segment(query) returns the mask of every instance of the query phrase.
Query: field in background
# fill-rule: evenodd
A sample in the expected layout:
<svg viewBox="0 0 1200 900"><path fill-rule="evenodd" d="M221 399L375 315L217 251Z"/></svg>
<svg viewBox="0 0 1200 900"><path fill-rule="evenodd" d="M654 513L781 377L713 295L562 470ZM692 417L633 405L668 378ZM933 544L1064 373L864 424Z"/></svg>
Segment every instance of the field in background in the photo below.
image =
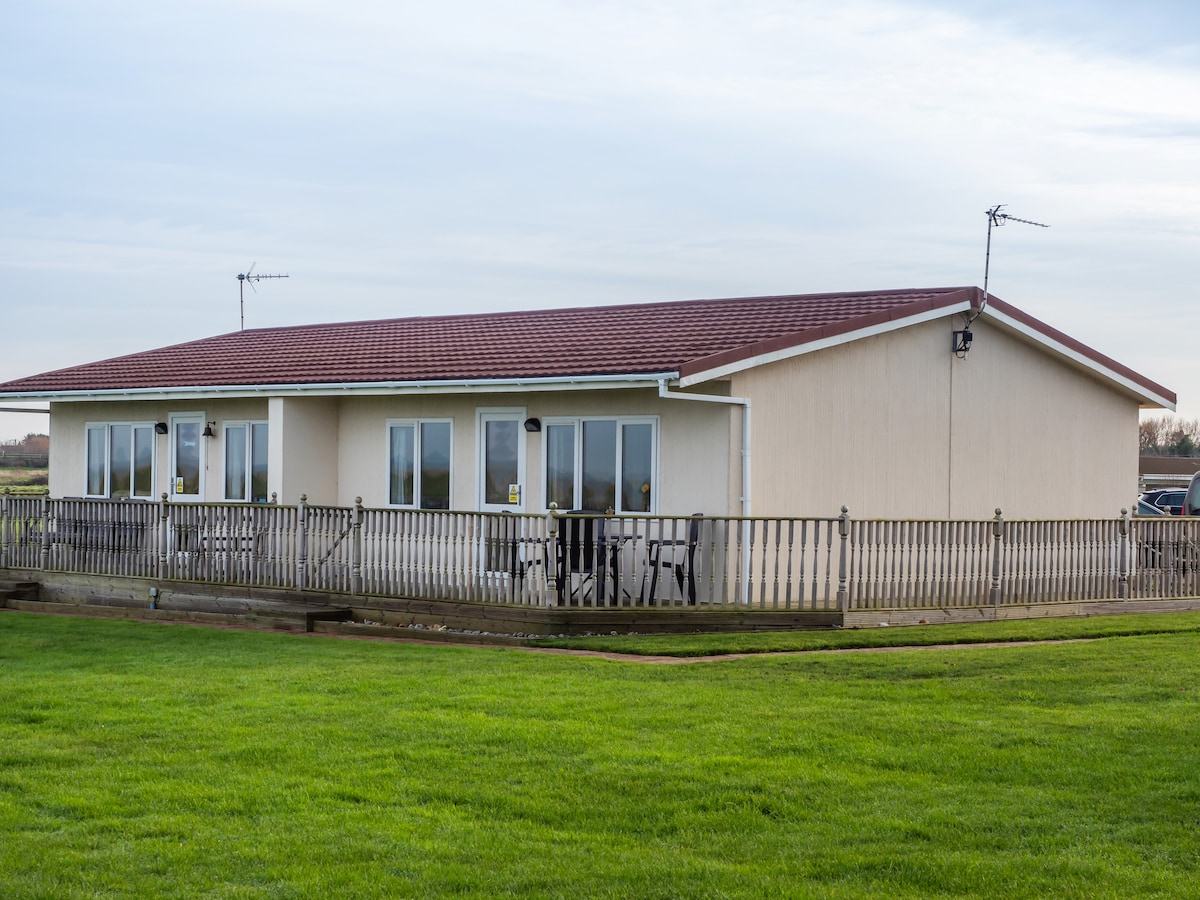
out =
<svg viewBox="0 0 1200 900"><path fill-rule="evenodd" d="M1194 896L1200 893L1200 848L1193 835L1200 808L1200 634L1186 632L1023 647L794 656L667 666L478 648L353 641L6 613L0 621L0 895L10 898L53 896L696 896Z"/></svg>
<svg viewBox="0 0 1200 900"><path fill-rule="evenodd" d="M48 468L22 468L0 467L0 494L7 487L12 494L39 494L43 493L48 483Z"/></svg>

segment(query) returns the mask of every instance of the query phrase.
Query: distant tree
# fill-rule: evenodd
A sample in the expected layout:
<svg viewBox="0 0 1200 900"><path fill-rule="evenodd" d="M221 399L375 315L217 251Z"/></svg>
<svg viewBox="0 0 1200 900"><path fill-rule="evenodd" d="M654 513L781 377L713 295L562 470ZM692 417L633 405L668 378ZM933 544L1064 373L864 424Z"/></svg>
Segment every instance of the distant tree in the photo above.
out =
<svg viewBox="0 0 1200 900"><path fill-rule="evenodd" d="M0 442L0 459L9 465L21 466L46 467L49 451L49 436L42 434L35 434L29 433L23 439L15 440L8 440Z"/></svg>
<svg viewBox="0 0 1200 900"><path fill-rule="evenodd" d="M48 435L31 433L25 436L18 444L18 452L33 455L46 455L49 451L50 439Z"/></svg>
<svg viewBox="0 0 1200 900"><path fill-rule="evenodd" d="M1140 454L1148 456L1162 456L1189 457L1200 455L1200 419L1180 419L1170 416L1161 416L1156 418L1146 419L1139 423L1139 442Z"/></svg>

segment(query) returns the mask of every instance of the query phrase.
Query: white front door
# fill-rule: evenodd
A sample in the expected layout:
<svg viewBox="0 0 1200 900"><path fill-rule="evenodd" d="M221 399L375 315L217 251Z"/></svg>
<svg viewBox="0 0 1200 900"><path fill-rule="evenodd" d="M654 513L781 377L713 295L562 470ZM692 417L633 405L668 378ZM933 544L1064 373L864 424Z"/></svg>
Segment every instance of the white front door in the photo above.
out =
<svg viewBox="0 0 1200 900"><path fill-rule="evenodd" d="M201 501L204 497L205 445L206 439L203 435L206 424L203 413L193 414L170 414L169 419L170 441L168 475L168 492L170 501Z"/></svg>
<svg viewBox="0 0 1200 900"><path fill-rule="evenodd" d="M508 410L480 411L478 416L479 470L479 508L483 511L523 512L525 508L525 432L523 424L526 412L522 410Z"/></svg>

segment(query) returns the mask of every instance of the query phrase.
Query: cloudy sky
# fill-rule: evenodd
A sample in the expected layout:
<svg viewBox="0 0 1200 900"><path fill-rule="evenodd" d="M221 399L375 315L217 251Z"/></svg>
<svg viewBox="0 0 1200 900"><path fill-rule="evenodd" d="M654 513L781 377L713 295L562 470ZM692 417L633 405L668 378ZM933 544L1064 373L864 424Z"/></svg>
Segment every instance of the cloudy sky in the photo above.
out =
<svg viewBox="0 0 1200 900"><path fill-rule="evenodd" d="M1051 229L1010 224L993 234L991 292L1178 392L1180 414L1200 417L1200 368L1191 345L1200 328L1200 5L1190 0L910 0L738 0L541 0L401 2L286 0L95 2L41 0L7 7L0 35L0 322L0 381L239 328L238 272L287 273L246 293L246 327L383 317L765 294L983 284L987 208L998 203ZM43 418L0 414L0 440L45 428Z"/></svg>

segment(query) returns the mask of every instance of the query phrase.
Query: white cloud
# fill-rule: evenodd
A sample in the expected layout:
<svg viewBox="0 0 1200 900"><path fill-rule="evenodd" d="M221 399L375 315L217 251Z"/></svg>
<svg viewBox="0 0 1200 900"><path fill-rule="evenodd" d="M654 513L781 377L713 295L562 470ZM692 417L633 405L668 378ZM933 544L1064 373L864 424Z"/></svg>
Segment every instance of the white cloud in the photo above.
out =
<svg viewBox="0 0 1200 900"><path fill-rule="evenodd" d="M33 297L54 335L39 336L0 359L0 379L236 328L236 274L252 262L293 277L254 296L248 323L265 324L392 315L436 307L444 312L740 294L982 283L985 207L1005 201L1014 214L1051 223L1049 233L1014 225L995 236L992 287L996 293L1175 389L1200 413L1200 374L1130 339L1129 307L1168 317L1176 334L1200 325L1192 303L1197 236L1200 77L1179 43L1168 62L1129 49L1144 22L1112 5L1084 32L1035 4L745 2L635 2L388 3L259 0L98 8L66 2L16 10L0 48L0 87L17 140L0 148L0 312L21 318Z"/></svg>

